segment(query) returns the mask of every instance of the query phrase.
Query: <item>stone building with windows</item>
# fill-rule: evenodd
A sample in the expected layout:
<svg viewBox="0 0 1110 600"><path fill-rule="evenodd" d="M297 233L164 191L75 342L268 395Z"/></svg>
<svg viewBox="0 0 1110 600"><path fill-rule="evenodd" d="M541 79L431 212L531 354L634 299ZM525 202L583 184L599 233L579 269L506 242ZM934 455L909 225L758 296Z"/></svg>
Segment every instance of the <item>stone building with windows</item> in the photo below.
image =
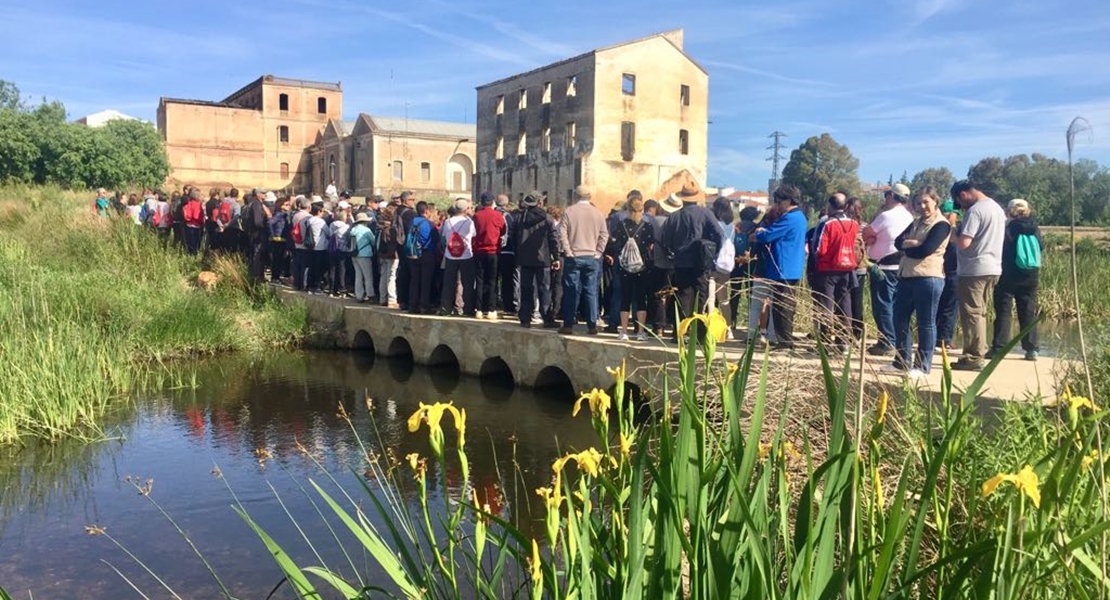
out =
<svg viewBox="0 0 1110 600"><path fill-rule="evenodd" d="M683 30L675 30L599 49L546 66L477 87L478 126L476 188L509 194L515 201L532 188L547 194L550 203L567 204L576 185L583 183L592 186L595 203L605 208L624 198L628 190L639 189L649 198L660 198L693 181L704 187L707 161L708 73L683 51Z"/></svg>
<svg viewBox="0 0 1110 600"><path fill-rule="evenodd" d="M340 83L327 83L282 78L266 74L218 102L161 97L157 113L157 125L163 139L171 168L170 182L197 184L203 187L215 185L228 186L308 189L323 186L314 181L305 149L314 143L320 130L329 120L341 118L343 97Z"/></svg>
<svg viewBox="0 0 1110 600"><path fill-rule="evenodd" d="M422 198L472 195L476 130L474 125L457 123L377 116L361 113L355 121L329 120L318 136L314 145L308 149L314 181L335 181L339 190L353 190L355 195L369 195L379 193L387 196L405 190L413 191Z"/></svg>
<svg viewBox="0 0 1110 600"><path fill-rule="evenodd" d="M472 194L476 134L475 125L375 116L361 113L355 121L342 121L343 99L341 84L297 80L265 75L220 101L161 98L156 119L171 166L169 183L248 188L262 186L278 190L322 193L332 179L340 190L349 189L360 195L413 189L423 198Z"/></svg>

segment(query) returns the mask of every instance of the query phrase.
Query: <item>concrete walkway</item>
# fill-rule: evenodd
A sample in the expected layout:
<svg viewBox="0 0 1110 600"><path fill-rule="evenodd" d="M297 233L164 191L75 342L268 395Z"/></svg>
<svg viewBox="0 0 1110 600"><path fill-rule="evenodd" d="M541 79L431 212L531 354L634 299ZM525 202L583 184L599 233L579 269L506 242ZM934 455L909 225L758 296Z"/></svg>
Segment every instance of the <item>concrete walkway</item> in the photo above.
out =
<svg viewBox="0 0 1110 600"><path fill-rule="evenodd" d="M528 330L507 319L496 321L408 314L398 310L319 295L312 296L279 288L284 299L306 301L312 320L329 322L339 327L336 345L345 348L367 348L382 356L410 353L417 364L437 365L454 360L462 372L484 377L500 366L510 371L516 384L532 387L551 384L553 374L563 374L576 390L610 386L612 379L606 369L627 360L631 371L637 364L642 368L629 379L642 385L655 385L660 370L650 366L673 365L678 351L670 341L618 341L616 334L587 335L583 325L570 337L536 326ZM1048 402L1055 398L1057 382L1062 376L1064 365L1047 356L1034 361L1025 361L1021 353L1011 353L1000 362L980 394L980 399ZM768 356L776 372L786 369L818 374L821 364L812 343L802 343L802 349L789 352L771 352ZM881 370L892 358L865 356L865 382L901 389L904 377ZM912 382L920 391L939 392L943 374L941 354L937 353L928 379ZM979 374L975 372L952 371L954 391L966 389ZM717 346L731 360L739 360L746 349L744 342L728 342ZM835 374L843 368L843 356L834 357ZM764 354L762 348L753 363L761 366ZM853 359L852 372L859 370L858 359ZM953 363L959 356L958 351L949 357ZM398 347L399 338L406 342Z"/></svg>

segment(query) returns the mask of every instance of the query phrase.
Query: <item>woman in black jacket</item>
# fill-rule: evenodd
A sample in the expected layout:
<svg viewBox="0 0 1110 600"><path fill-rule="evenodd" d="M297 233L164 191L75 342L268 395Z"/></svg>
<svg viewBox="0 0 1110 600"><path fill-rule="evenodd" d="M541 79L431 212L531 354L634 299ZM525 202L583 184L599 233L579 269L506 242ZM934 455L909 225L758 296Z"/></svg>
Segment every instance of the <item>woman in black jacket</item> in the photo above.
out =
<svg viewBox="0 0 1110 600"><path fill-rule="evenodd" d="M1035 361L1040 353L1036 325L1040 256L1043 249L1043 238L1027 201L1023 199L1012 199L1007 206L1007 212L1010 219L1006 225L1002 259L1002 274L994 290L993 299L995 318L993 329L993 340L986 358L992 358L1010 341L1012 312L1015 304L1020 330L1030 329L1020 341L1026 360Z"/></svg>
<svg viewBox="0 0 1110 600"><path fill-rule="evenodd" d="M626 207L630 214L611 232L606 252L621 278L621 308L620 312L621 330L618 340L628 340L631 332L630 319L633 304L636 310L636 323L639 327L637 341L646 341L647 311L649 300L649 284L650 278L645 275L651 267L655 240L653 223L644 217L644 200L638 196L629 200ZM630 269L628 265L622 264L623 249L630 240L636 245L641 261L638 270Z"/></svg>

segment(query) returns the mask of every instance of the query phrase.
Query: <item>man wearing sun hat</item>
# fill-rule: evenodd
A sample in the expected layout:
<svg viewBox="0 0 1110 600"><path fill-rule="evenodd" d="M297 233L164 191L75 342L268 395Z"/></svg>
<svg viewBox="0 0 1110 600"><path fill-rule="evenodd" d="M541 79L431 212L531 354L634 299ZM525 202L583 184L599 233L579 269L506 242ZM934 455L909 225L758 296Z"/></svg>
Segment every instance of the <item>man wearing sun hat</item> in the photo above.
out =
<svg viewBox="0 0 1110 600"><path fill-rule="evenodd" d="M653 247L653 263L648 272L648 288L650 305L649 318L655 334L660 337L664 336L665 329L673 314L673 293L671 293L674 268L674 262L662 242L664 225L670 216L682 208L682 201L673 194L661 201L649 200L645 205L646 212L648 203L655 202L656 208L653 220L655 243Z"/></svg>
<svg viewBox="0 0 1110 600"><path fill-rule="evenodd" d="M880 356L893 354L895 337L893 315L894 297L897 286L901 253L895 246L895 239L910 226L915 218L906 206L910 195L909 187L901 183L895 183L884 195L881 211L861 233L867 248L868 260L878 268L870 271L870 289L873 316L879 334L877 342L866 350L869 354Z"/></svg>
<svg viewBox="0 0 1110 600"><path fill-rule="evenodd" d="M695 183L690 183L671 196L682 203L682 208L669 217L663 227L662 243L674 262L673 282L676 292L680 318L686 318L704 310L703 306L709 296L709 275L721 241L721 230L712 212L704 206L704 194Z"/></svg>

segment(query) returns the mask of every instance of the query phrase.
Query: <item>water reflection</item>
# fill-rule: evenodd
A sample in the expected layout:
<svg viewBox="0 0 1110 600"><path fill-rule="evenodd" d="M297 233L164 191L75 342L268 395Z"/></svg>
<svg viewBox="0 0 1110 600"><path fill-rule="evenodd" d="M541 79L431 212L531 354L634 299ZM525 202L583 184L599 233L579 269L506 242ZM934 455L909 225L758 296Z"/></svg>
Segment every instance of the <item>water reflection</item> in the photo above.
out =
<svg viewBox="0 0 1110 600"><path fill-rule="evenodd" d="M313 554L293 528L273 492L309 534L324 560L344 563L322 521L310 502L309 479L331 488L318 460L353 497L365 497L358 479L367 465L360 438L371 454L384 460L399 459L412 452L429 455L425 435L409 434L404 420L423 402L451 400L468 411L469 483L452 465L443 473L429 465L430 496L472 484L482 501L500 509L527 533L538 532L541 501L530 490L549 481L551 463L561 451L593 445L587 418L570 419L570 402L465 377L450 369L421 369L400 361L375 360L368 355L330 354L281 354L261 359L217 359L196 365L198 386L138 399L108 423L123 439L91 445L63 444L4 451L0 463L0 584L20 596L27 589L44 598L66 595L79 588L83 598L114 598L135 593L101 561L108 561L143 588L159 596L157 583L104 538L85 535L85 525L102 525L184 597L215 597L219 590L202 565L150 501L155 499L185 530L237 596L264 597L281 577L262 545L230 508L235 496L296 559L315 565ZM149 500L122 479L128 475L156 482ZM416 490L407 489L406 498L412 502Z"/></svg>

